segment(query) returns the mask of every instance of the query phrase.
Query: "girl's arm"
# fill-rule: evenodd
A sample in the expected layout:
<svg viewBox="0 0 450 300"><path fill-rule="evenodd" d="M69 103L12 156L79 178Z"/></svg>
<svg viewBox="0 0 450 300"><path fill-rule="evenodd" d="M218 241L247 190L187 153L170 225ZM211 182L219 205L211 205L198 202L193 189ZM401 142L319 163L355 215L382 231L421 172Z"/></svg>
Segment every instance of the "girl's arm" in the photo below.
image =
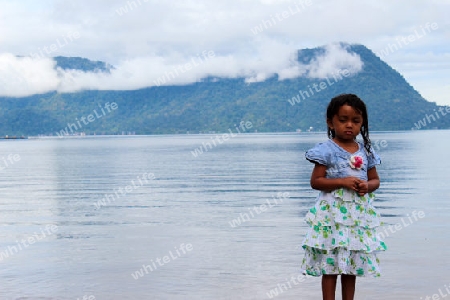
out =
<svg viewBox="0 0 450 300"><path fill-rule="evenodd" d="M329 192L336 189L341 188L346 188L358 192L358 184L363 181L358 178L354 177L338 178L326 178L326 171L327 167L316 163L314 168L312 172L310 183L312 188L318 190Z"/></svg>
<svg viewBox="0 0 450 300"><path fill-rule="evenodd" d="M336 189L341 188L345 188L356 191L361 196L367 193L372 192L378 188L380 183L378 175L375 167L371 168L368 172L368 181L364 181L356 177L334 178L326 178L326 171L327 167L319 164L315 164L311 177L310 183L312 188L318 190L329 192Z"/></svg>

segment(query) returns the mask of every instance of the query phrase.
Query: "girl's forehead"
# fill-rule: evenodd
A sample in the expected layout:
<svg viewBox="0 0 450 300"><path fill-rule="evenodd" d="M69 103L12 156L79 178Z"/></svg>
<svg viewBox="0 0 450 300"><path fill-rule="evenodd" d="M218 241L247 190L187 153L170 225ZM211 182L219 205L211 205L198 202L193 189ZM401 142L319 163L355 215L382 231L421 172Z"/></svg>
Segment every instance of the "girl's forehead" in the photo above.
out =
<svg viewBox="0 0 450 300"><path fill-rule="evenodd" d="M337 115L349 115L360 116L362 115L361 112L349 105L345 104L340 107L337 113Z"/></svg>

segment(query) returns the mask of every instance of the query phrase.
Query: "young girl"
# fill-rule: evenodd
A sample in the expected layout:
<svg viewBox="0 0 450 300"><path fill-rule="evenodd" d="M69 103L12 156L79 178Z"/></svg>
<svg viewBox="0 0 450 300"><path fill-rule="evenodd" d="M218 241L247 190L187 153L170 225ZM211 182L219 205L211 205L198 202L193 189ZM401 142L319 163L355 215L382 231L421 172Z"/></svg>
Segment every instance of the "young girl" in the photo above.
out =
<svg viewBox="0 0 450 300"><path fill-rule="evenodd" d="M322 292L324 300L334 300L337 276L341 274L342 300L352 300L354 296L356 276L380 276L379 262L375 252L386 250L384 242L379 239L376 233L376 229L380 224L380 218L373 205L374 196L372 192L378 188L380 183L375 165L382 163L379 157L372 148L369 137L368 118L366 107L363 101L354 94L343 94L332 99L328 106L326 118L329 140L319 144L306 152L306 159L315 164L312 173L310 182L312 188L321 191L314 206L306 216L306 221L310 227L304 240L303 245L305 256L302 263L302 269L304 273L314 276L322 276ZM357 142L356 138L360 133L363 139L363 143Z"/></svg>

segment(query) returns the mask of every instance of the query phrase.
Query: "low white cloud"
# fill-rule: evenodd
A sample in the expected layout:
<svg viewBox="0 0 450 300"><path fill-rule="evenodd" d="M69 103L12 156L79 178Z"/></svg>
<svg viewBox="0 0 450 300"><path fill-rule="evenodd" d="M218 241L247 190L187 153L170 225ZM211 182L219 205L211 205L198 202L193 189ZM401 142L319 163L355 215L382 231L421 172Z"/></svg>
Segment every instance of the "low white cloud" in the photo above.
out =
<svg viewBox="0 0 450 300"><path fill-rule="evenodd" d="M153 56L130 59L122 61L109 72L84 72L80 70L64 70L56 67L56 62L49 58L17 57L11 54L0 54L0 95L6 96L19 97L54 91L66 93L84 90L131 90L153 86L174 85L182 85L197 82L207 77L224 78L243 78L249 83L264 81L278 74L280 80L305 76L316 78L328 77L344 68L357 73L362 68L362 63L358 55L349 52L339 44L326 46L326 52L307 65L300 64L297 60L297 51L288 46L272 41L262 41L256 49L253 55L242 53L238 55L223 55L217 54L212 50L205 50L190 56L186 56L175 52L171 53L166 56Z"/></svg>
<svg viewBox="0 0 450 300"><path fill-rule="evenodd" d="M358 73L363 67L363 63L360 57L355 53L351 53L346 50L341 44L331 44L326 47L325 54L317 57L313 60L308 69L309 69L308 76L312 78L325 78L330 77L334 75L341 70L346 69L352 74Z"/></svg>
<svg viewBox="0 0 450 300"><path fill-rule="evenodd" d="M34 94L43 93L53 90L57 90L60 79L55 68L56 62L49 58L35 59L28 57L17 57L11 54L0 54L0 95L4 96L19 97L26 96Z"/></svg>

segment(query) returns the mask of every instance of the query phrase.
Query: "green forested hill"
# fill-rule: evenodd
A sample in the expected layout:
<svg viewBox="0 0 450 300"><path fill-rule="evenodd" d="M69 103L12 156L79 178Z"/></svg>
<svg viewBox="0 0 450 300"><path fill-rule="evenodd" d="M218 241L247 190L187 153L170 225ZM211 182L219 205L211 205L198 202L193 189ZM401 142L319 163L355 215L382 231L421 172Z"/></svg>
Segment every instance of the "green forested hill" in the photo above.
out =
<svg viewBox="0 0 450 300"><path fill-rule="evenodd" d="M430 115L440 108L434 103L428 102L397 72L377 57L372 51L361 45L351 45L348 50L358 54L364 63L363 70L355 75L329 80L305 78L305 77L280 81L275 77L263 82L247 84L243 79L206 79L201 82L183 86L168 86L154 87L131 91L87 91L76 93L61 94L56 92L21 98L0 98L0 135L22 135L55 134L85 117L86 124L80 123L76 131L72 125L72 131L90 134L120 134L124 132L134 132L138 134L217 132L225 132L241 121L250 121L257 132L285 132L300 129L304 131L312 127L316 130L326 130L324 118L326 105L333 96L343 93L354 93L361 97L368 105L370 126L370 130L409 130L423 119L422 129L437 128L450 128L450 118L441 117L435 121L430 120ZM102 62L93 62L80 58L69 58L59 57L55 59L60 67L109 72L110 66ZM301 50L297 53L299 61L308 62L324 49L322 48ZM105 103L117 103L117 109L106 111ZM90 114L94 116L92 123L86 120ZM429 122L424 118L428 115Z"/></svg>

